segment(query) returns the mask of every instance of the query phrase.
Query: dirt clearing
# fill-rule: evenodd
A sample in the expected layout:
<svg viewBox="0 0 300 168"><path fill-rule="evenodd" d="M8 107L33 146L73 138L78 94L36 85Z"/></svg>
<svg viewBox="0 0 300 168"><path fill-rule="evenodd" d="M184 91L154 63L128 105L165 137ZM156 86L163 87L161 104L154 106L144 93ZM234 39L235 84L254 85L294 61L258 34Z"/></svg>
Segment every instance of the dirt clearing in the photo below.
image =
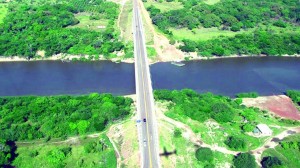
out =
<svg viewBox="0 0 300 168"><path fill-rule="evenodd" d="M243 100L243 104L247 106L251 106L260 108L260 109L269 111L276 115L277 116L289 119L296 120L300 120L300 113L298 109L295 106L290 98L284 95L280 95L278 96L269 96L254 98L244 98Z"/></svg>

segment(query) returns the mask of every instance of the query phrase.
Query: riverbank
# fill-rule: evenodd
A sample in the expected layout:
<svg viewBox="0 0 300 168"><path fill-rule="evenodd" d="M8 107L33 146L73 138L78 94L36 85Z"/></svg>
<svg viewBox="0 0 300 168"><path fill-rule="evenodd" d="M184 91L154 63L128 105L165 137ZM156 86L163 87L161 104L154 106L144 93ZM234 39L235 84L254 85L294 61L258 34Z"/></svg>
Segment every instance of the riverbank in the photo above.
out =
<svg viewBox="0 0 300 168"><path fill-rule="evenodd" d="M83 59L87 61L111 61L117 63L121 63L119 62L126 63L134 63L134 58L125 58L127 59L117 58L107 59L103 57L99 57L98 59L92 58L94 59L90 59L88 55L84 56L76 55L72 55L58 54L50 57L41 57L29 59L22 57L14 56L8 57L0 56L0 62L13 62L34 61L57 61L59 60L67 62L72 61L83 61L79 59ZM186 57L183 59L179 59L175 56L174 59L168 60L153 60L149 59L149 64L153 64L161 62L182 61L197 61L206 60L219 59L240 58L261 57L292 57L290 58L296 57L300 57L300 54L290 55L275 56L259 55L254 56L252 55L239 55L219 56L215 56L205 57L197 56L196 53L186 53Z"/></svg>
<svg viewBox="0 0 300 168"><path fill-rule="evenodd" d="M275 56L259 55L238 55L220 56L213 56L207 57L197 56L197 53L186 53L184 59L179 59L174 57L174 59L170 60L156 60L154 61L150 60L150 64L153 64L161 62L181 61L199 61L206 60L221 59L238 58L243 58L260 57L292 57L290 58L300 57L300 54L290 55Z"/></svg>
<svg viewBox="0 0 300 168"><path fill-rule="evenodd" d="M58 54L50 57L40 57L29 59L23 57L15 56L8 57L0 56L0 62L15 62L34 61L61 61L65 62L76 61L82 61L79 59L83 59L87 61L111 61L117 63L121 62L126 63L134 63L134 58L121 59L117 57L118 58L107 59L103 57L99 57L98 59L92 58L94 59L90 59L88 55L83 56L77 55L70 55L62 54Z"/></svg>

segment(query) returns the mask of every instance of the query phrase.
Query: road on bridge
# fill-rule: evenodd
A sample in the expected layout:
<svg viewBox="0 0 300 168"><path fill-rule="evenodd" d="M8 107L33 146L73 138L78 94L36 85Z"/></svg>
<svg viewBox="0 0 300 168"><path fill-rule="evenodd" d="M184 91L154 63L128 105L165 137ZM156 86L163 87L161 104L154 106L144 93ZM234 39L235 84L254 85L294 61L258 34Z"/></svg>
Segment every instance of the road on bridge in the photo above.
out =
<svg viewBox="0 0 300 168"><path fill-rule="evenodd" d="M137 0L133 0L133 30L134 44L135 66L135 78L136 84L137 106L137 124L139 143L141 160L141 164L143 168L160 168L159 155L159 148L158 135L157 122L155 117L154 104L153 91L151 81L146 49L145 42L142 20L140 15L139 8Z"/></svg>

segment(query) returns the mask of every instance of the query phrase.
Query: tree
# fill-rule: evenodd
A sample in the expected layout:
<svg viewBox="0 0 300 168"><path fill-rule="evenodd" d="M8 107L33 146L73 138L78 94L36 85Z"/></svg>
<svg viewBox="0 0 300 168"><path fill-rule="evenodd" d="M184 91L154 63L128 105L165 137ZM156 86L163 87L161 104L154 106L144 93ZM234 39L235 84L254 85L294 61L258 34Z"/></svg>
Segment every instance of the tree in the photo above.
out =
<svg viewBox="0 0 300 168"><path fill-rule="evenodd" d="M234 136L230 136L230 138L229 136L225 142L226 145L230 148L236 150L242 150L246 148L246 143L244 139Z"/></svg>
<svg viewBox="0 0 300 168"><path fill-rule="evenodd" d="M62 150L58 149L53 149L55 150L50 151L47 156L47 160L51 166L56 167L63 167L64 165L64 163L63 162L66 157L66 156Z"/></svg>
<svg viewBox="0 0 300 168"><path fill-rule="evenodd" d="M249 123L247 123L241 128L246 132L252 132L254 130L255 126Z"/></svg>
<svg viewBox="0 0 300 168"><path fill-rule="evenodd" d="M0 145L0 166L4 166L10 164L11 155L10 151L11 153L11 149L10 146L7 145L5 140L1 140Z"/></svg>
<svg viewBox="0 0 300 168"><path fill-rule="evenodd" d="M81 133L81 135L86 133L86 131L90 124L90 122L85 120L80 120L77 124L77 128L80 135Z"/></svg>
<svg viewBox="0 0 300 168"><path fill-rule="evenodd" d="M175 138L180 137L181 137L182 132L179 130L181 129L175 128L174 132L174 136Z"/></svg>
<svg viewBox="0 0 300 168"><path fill-rule="evenodd" d="M214 159L214 155L211 149L210 148L206 148L205 147L197 149L196 154L195 154L198 161L212 163L213 159Z"/></svg>
<svg viewBox="0 0 300 168"><path fill-rule="evenodd" d="M233 160L233 161L235 168L256 168L257 166L257 164L256 164L254 156L248 153L241 153L237 155Z"/></svg>
<svg viewBox="0 0 300 168"><path fill-rule="evenodd" d="M261 162L263 168L274 168L280 166L282 166L283 165L281 159L280 161L277 157L267 156L268 157L264 157Z"/></svg>
<svg viewBox="0 0 300 168"><path fill-rule="evenodd" d="M15 150L16 152L16 146L14 141L8 141L4 139L1 139L0 137L0 167L3 167L10 166L11 162L15 159L16 155Z"/></svg>

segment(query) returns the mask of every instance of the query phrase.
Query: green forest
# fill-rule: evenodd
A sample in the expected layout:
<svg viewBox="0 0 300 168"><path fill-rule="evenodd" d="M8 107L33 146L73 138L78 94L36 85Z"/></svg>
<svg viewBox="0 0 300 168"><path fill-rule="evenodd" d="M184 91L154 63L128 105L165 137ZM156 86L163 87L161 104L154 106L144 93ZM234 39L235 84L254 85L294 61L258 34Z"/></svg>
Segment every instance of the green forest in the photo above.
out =
<svg viewBox="0 0 300 168"><path fill-rule="evenodd" d="M0 150L1 148L0 155L1 156L0 165L9 165L15 159L16 155L15 153L16 149L15 141L23 141L38 140L42 139L46 142L55 138L66 139L70 136L81 135L86 135L87 133L100 132L102 131L112 122L120 120L128 116L131 111L132 99L117 96L113 96L110 94L104 94L92 93L92 94L80 96L55 96L39 97L35 96L13 97L1 97L0 100ZM68 154L58 150L58 152L66 158ZM18 159L18 163L23 161ZM95 153L93 152L89 151L88 153Z"/></svg>
<svg viewBox="0 0 300 168"><path fill-rule="evenodd" d="M115 120L128 116L131 109L132 99L121 97L115 97L110 94L100 94L95 93L85 96L61 96L39 97L32 96L18 97L4 97L0 98L0 126L1 128L0 137L7 137L4 139L14 141L27 140L31 140L43 138L52 138L67 137L73 135L83 135L89 132L98 132L104 130L109 123Z"/></svg>
<svg viewBox="0 0 300 168"><path fill-rule="evenodd" d="M170 38L172 43L175 40L180 40L182 39L174 39L172 30L179 30L185 28L192 30L201 28L203 29L217 27L219 32L226 31L238 32L243 31L244 33L237 34L232 37L225 36L217 37L213 39L207 40L198 39L193 41L188 38L181 41L184 43L179 47L182 51L189 52L196 52L201 56L224 56L236 54L239 55L257 55L261 54L268 55L300 54L300 36L298 28L300 23L300 2L297 0L248 0L244 1L234 0L223 0L212 5L208 5L202 1L192 0L177 0L182 3L182 8L163 12L152 4L147 9L150 13L153 23L164 33ZM171 6L172 0L167 1Z"/></svg>
<svg viewBox="0 0 300 168"><path fill-rule="evenodd" d="M37 57L37 51L45 51L45 56L48 57L56 54L63 53L79 55L104 55L105 57L109 57L111 52L124 50L124 44L118 39L118 32L115 28L115 20L117 19L119 11L119 6L115 3L104 0L69 0L54 0L50 1L42 0L36 1L18 0L5 3L8 11L0 25L0 55L7 56L17 56L29 58ZM87 12L90 16L90 20L106 19L109 22L103 31L88 30L81 28L70 28L70 27L81 23L74 15Z"/></svg>

